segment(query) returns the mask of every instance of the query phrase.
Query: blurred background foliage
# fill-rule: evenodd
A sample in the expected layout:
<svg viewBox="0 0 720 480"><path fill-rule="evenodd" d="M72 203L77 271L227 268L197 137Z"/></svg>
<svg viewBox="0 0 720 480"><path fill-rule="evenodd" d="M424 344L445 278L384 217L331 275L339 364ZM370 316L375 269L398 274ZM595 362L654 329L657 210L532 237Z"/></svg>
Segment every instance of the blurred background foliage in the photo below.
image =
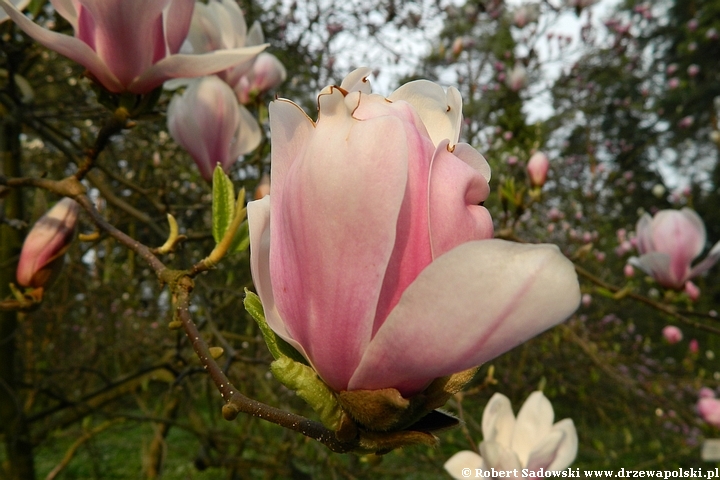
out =
<svg viewBox="0 0 720 480"><path fill-rule="evenodd" d="M0 312L0 415L4 415L2 464L31 464L36 478L81 479L146 478L310 479L341 478L443 478L442 465L455 451L476 448L484 405L495 391L509 396L516 411L530 392L541 387L554 404L556 418L573 418L581 445L573 469L715 467L700 460L701 441L719 434L696 415L697 390L720 386L719 337L702 329L680 324L686 338L673 346L662 340L661 328L675 321L664 313L581 277L585 303L569 321L484 366L469 389L449 402L446 409L464 419L462 428L442 434L440 448L413 447L376 458L334 454L321 444L246 415L228 423L220 415L221 401L182 332L168 330L170 298L146 264L104 234L96 240L72 244L63 274L36 311L25 314ZM705 220L710 242L720 240L720 171L717 117L720 94L720 2L714 0L638 2L545 1L533 4L529 21L517 21L521 3L493 0L460 2L295 0L240 3L248 21L260 20L272 53L285 65L289 77L276 94L297 101L314 117L316 92L361 65L377 68L377 90L385 95L409 79L426 78L461 89L465 111L464 139L479 149L493 166L492 194L487 203L501 237L556 244L594 278L677 307L696 323L716 327L720 293L717 268L696 282L703 293L697 302L664 292L639 272L629 279L622 274L629 253L619 252L618 228L632 232L641 212L690 206ZM27 39L10 21L0 25L0 122L4 175L61 178L73 172L107 116L81 67ZM148 246L160 246L167 236L166 213L174 214L188 239L163 261L184 269L205 257L215 245L210 231L210 186L201 178L188 154L168 137L164 115L170 95L165 93L154 110L109 143L88 178L91 193L105 219ZM215 270L197 277L191 311L208 343L224 347L223 365L235 386L248 397L314 418L308 406L269 376L270 355L242 305L243 290L251 287L247 252L226 257ZM7 297L21 240L30 225L57 199L34 188L3 192L1 297ZM264 141L257 151L239 161L229 176L252 193L269 164L269 144ZM540 196L530 194L524 166L533 151L542 149L551 159L551 175ZM56 30L68 32L71 26L38 0L29 9ZM267 130L266 106L273 92L249 106ZM526 76L517 88L508 80L518 65ZM84 219L80 231L90 234L95 228ZM418 56L418 38L430 47ZM15 412L22 412L20 423L8 423ZM566 26L575 24L576 34L568 36ZM494 383L485 381L491 367Z"/></svg>

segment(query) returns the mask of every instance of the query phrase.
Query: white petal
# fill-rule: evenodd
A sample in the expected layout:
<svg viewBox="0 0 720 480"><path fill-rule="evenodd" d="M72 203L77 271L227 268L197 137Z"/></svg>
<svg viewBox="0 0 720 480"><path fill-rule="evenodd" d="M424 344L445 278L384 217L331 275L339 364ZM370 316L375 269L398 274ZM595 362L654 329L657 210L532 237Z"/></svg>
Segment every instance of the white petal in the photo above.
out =
<svg viewBox="0 0 720 480"><path fill-rule="evenodd" d="M516 421L512 408L510 400L504 395L496 392L491 398L483 411L482 424L483 439L486 441L494 441L506 447L510 447Z"/></svg>
<svg viewBox="0 0 720 480"><path fill-rule="evenodd" d="M348 92L358 91L367 94L371 94L371 85L367 78L371 74L372 70L366 67L362 67L355 70L346 76L340 86L343 89Z"/></svg>
<svg viewBox="0 0 720 480"><path fill-rule="evenodd" d="M518 414L513 437L511 444L511 448L516 452L521 462L526 466L531 451L533 451L539 439L542 439L550 433L554 419L554 414L552 406L550 402L541 391L535 391L530 395L521 408Z"/></svg>
<svg viewBox="0 0 720 480"><path fill-rule="evenodd" d="M461 479L468 478L467 475L463 475L463 469L471 469L474 478L480 478L474 476L475 470L478 469L484 469L485 465L482 458L477 453L467 450L458 452L445 462L444 467L447 472L455 479Z"/></svg>
<svg viewBox="0 0 720 480"><path fill-rule="evenodd" d="M416 109L426 128L434 145L438 146L442 140L448 139L452 147L458 142L462 117L462 102L459 92L451 87L447 92L440 86L427 80L417 80L403 85L390 95L389 100L394 101L405 101L409 103Z"/></svg>

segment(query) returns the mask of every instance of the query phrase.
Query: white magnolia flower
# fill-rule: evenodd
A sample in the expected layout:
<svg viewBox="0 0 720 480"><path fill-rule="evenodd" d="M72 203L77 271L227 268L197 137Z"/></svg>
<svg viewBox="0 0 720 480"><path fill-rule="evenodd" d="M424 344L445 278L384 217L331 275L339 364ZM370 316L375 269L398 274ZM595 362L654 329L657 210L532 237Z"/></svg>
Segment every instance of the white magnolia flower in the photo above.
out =
<svg viewBox="0 0 720 480"><path fill-rule="evenodd" d="M493 467L497 470L528 469L536 471L542 468L546 471L558 471L567 468L574 460L577 454L578 442L575 426L571 419L565 419L553 424L554 412L551 404L541 391L536 391L529 396L516 417L513 413L510 401L506 396L496 393L489 401L484 411L482 421L483 440L479 448L481 455L468 451L461 451L449 459L444 466L447 472L457 479L464 478L461 470L469 468L474 472L478 469L489 470Z"/></svg>

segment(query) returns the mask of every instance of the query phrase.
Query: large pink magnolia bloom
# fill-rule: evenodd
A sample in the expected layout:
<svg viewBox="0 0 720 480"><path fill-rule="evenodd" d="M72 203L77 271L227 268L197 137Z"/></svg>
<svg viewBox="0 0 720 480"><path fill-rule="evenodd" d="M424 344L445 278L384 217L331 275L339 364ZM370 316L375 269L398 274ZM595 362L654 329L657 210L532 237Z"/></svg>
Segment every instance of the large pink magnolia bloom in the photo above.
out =
<svg viewBox="0 0 720 480"><path fill-rule="evenodd" d="M638 222L636 228L638 250L641 256L629 258L629 263L643 270L660 284L668 288L682 290L690 279L710 269L720 257L720 241L715 245L703 261L692 267L693 260L699 256L706 244L706 230L702 220L692 209L684 208L680 210L661 210L654 217L644 214Z"/></svg>
<svg viewBox="0 0 720 480"><path fill-rule="evenodd" d="M493 395L484 410L482 421L483 440L479 447L481 455L471 451L461 451L449 459L444 466L447 472L456 479L468 478L462 474L463 469L470 468L474 475L476 469L487 470L508 470L519 469L554 471L564 470L571 465L577 455L578 439L574 424L571 419L565 419L553 424L554 412L550 402L540 390L530 394L515 418L510 401L507 397L499 393Z"/></svg>
<svg viewBox="0 0 720 480"><path fill-rule="evenodd" d="M325 382L335 391L394 388L407 397L421 391L434 379L474 367L502 353L563 320L577 308L581 296L572 264L553 245L531 246L490 239L493 234L492 218L481 204L489 194L490 169L484 158L470 145L458 142L462 102L457 89L445 90L426 80L407 83L387 98L370 93L367 68L352 72L340 86L327 87L318 96L319 118L315 123L294 103L281 99L270 103L272 162L270 195L248 205L252 275L270 328L304 354Z"/></svg>
<svg viewBox="0 0 720 480"><path fill-rule="evenodd" d="M114 93L127 92L138 94L148 93L169 79L207 75L233 66L251 59L263 50L264 46L222 50L200 55L177 54L188 33L196 0L50 0L53 6L73 27L76 35L72 37L48 30L32 22L7 0L0 0L0 5L20 28L41 44L83 65L98 82L109 91Z"/></svg>
<svg viewBox="0 0 720 480"><path fill-rule="evenodd" d="M182 95L176 95L169 104L167 116L168 129L173 138L191 154L201 174L206 181L210 182L216 165L219 163L227 174L239 156L254 150L261 141L261 131L257 122L249 111L238 102L232 89L215 75L193 80Z"/></svg>
<svg viewBox="0 0 720 480"><path fill-rule="evenodd" d="M80 207L77 202L69 198L64 198L38 220L28 234L23 244L16 273L17 282L23 287L47 287L52 281L62 265L64 255L72 242Z"/></svg>

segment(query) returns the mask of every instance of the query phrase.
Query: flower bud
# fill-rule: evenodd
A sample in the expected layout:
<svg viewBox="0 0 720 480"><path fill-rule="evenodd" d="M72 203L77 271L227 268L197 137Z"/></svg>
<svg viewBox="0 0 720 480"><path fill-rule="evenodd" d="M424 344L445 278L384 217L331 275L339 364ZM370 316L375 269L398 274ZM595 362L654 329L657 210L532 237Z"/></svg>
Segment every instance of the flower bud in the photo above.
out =
<svg viewBox="0 0 720 480"><path fill-rule="evenodd" d="M251 70L243 77L239 81L234 88L239 100L242 104L246 104L250 102L253 97L279 86L287 77L286 69L275 56L267 53L263 53L258 56L253 65Z"/></svg>
<svg viewBox="0 0 720 480"><path fill-rule="evenodd" d="M537 152L532 155L527 165L527 171L532 187L542 187L546 181L549 168L549 161L546 155L541 152Z"/></svg>
<svg viewBox="0 0 720 480"><path fill-rule="evenodd" d="M662 331L662 335L669 344L675 344L681 341L683 337L682 331L676 326L669 325L664 327Z"/></svg>
<svg viewBox="0 0 720 480"><path fill-rule="evenodd" d="M16 274L17 282L24 287L49 287L63 265L63 257L73 239L79 208L78 203L69 198L64 198L37 221L26 238L22 248Z"/></svg>

